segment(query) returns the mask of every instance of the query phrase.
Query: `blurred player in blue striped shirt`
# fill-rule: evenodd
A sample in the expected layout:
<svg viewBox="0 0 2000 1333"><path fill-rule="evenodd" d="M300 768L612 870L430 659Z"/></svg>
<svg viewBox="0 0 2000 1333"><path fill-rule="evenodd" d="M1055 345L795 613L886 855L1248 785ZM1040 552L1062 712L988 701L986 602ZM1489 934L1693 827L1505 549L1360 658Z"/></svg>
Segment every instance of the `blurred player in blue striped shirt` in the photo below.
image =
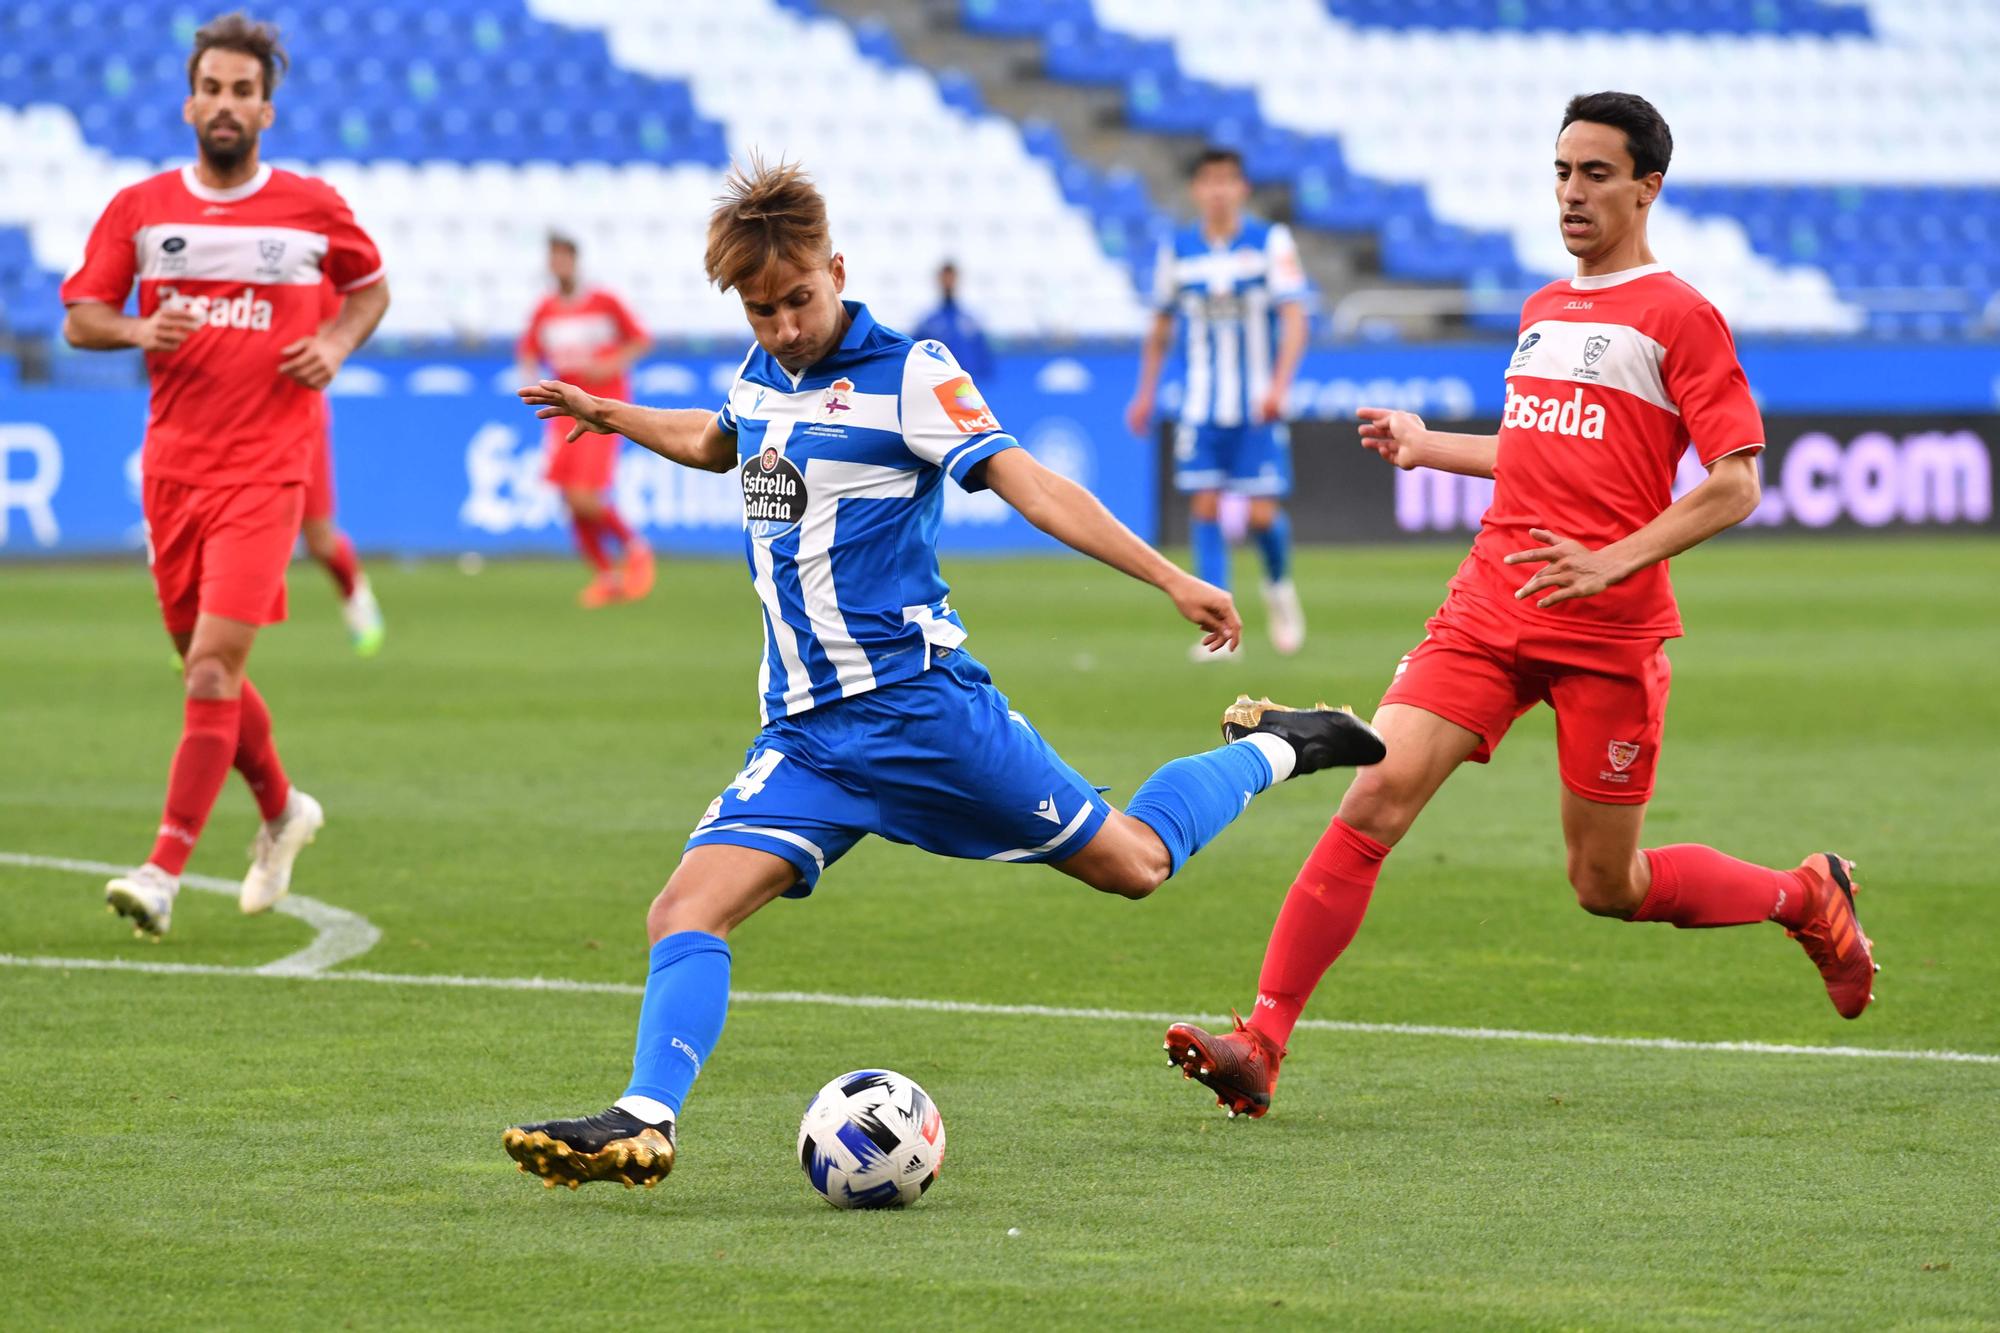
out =
<svg viewBox="0 0 2000 1333"><path fill-rule="evenodd" d="M1190 499L1191 537L1198 577L1219 587L1229 587L1229 550L1219 521L1220 495L1226 490L1249 498L1249 525L1265 566L1263 589L1273 647L1281 654L1295 654L1303 644L1306 624L1290 571L1290 522L1282 504L1292 485L1285 401L1306 347L1308 287L1293 237L1287 227L1245 215L1250 188L1239 154L1213 147L1198 156L1189 189L1199 217L1161 246L1154 282L1155 320L1143 347L1138 386L1127 413L1131 431L1144 437L1151 423L1162 365L1178 334L1185 358L1185 386L1176 423L1174 481ZM1190 652L1196 661L1228 660L1237 649L1214 650L1199 641Z"/></svg>

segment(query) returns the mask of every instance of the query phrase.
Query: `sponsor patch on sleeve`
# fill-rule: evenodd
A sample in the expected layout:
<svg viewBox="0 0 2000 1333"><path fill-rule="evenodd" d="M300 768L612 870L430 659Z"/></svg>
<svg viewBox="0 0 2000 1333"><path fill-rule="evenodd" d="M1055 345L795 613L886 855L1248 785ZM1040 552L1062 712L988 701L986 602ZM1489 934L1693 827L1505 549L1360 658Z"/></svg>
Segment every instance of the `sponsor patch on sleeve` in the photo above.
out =
<svg viewBox="0 0 2000 1333"><path fill-rule="evenodd" d="M934 387L934 393L948 418L961 433L971 435L998 430L1000 425L969 376L960 375Z"/></svg>

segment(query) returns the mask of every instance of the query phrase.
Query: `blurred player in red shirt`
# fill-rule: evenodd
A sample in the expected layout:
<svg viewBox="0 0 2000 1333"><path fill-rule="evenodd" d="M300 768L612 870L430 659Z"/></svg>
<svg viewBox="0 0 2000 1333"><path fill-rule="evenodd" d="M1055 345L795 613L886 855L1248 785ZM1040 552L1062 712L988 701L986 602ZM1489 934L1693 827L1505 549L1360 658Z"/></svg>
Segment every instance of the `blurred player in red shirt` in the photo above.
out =
<svg viewBox="0 0 2000 1333"><path fill-rule="evenodd" d="M308 554L328 571L341 598L343 618L356 653L368 658L379 652L387 632L384 619L350 537L334 521L335 493L331 455L331 404L323 394L319 399L322 418L305 493L301 533ZM323 329L338 318L343 301L330 278L321 285L321 318Z"/></svg>
<svg viewBox="0 0 2000 1333"><path fill-rule="evenodd" d="M244 672L258 628L286 618L285 572L297 537L324 411L321 391L379 322L389 303L380 256L339 195L328 185L259 163L259 134L273 123L272 92L286 60L275 29L233 13L196 32L183 115L198 136L198 160L119 191L93 228L81 267L62 284L67 341L84 349L143 348L153 389L142 458L143 504L151 567L166 626L185 664L184 730L171 767L163 817L147 863L107 884L107 903L155 939L167 932L180 876L232 765L246 778L264 817L238 903L246 913L266 910L288 890L294 858L324 822L319 803L290 785L273 744L270 712ZM327 278L345 299L337 317L323 325L320 286ZM136 280L138 316L123 313Z"/></svg>
<svg viewBox="0 0 2000 1333"><path fill-rule="evenodd" d="M1286 1042L1309 995L1358 930L1382 863L1444 781L1463 761L1486 762L1514 719L1543 701L1555 709L1568 876L1582 908L1599 915L1696 929L1775 921L1804 946L1842 1017L1857 1018L1873 997L1874 954L1854 912L1852 863L1818 851L1793 870L1766 869L1696 843L1641 849L1641 830L1661 743L1671 670L1663 645L1682 631L1665 561L1748 517L1759 504L1763 426L1721 314L1655 259L1647 243L1647 210L1659 194L1673 145L1667 125L1650 103L1627 93L1596 93L1571 100L1555 147L1555 190L1562 241L1577 261L1577 277L1547 286L1527 301L1508 371L1507 408L1497 437L1432 432L1410 412L1362 408L1362 442L1398 468L1428 467L1496 480L1492 504L1424 639L1403 658L1373 720L1388 749L1384 763L1361 770L1286 898L1266 952L1251 1021L1220 1037L1181 1023L1167 1031L1169 1059L1212 1089L1231 1114L1266 1112ZM1692 446L1708 475L1677 501L1670 491L1683 452Z"/></svg>
<svg viewBox="0 0 2000 1333"><path fill-rule="evenodd" d="M548 266L557 288L538 304L516 348L521 379L540 381L544 366L557 378L574 383L595 396L630 399L628 371L651 345L647 334L622 301L606 289L579 285L577 244L571 238L553 233L548 240ZM654 561L648 545L622 520L609 496L620 444L619 437L585 432L570 440L570 424L551 418L547 432L547 479L560 489L569 512L579 548L596 573L579 597L586 608L645 597L654 584ZM615 568L605 547L608 538L622 546L622 564Z"/></svg>

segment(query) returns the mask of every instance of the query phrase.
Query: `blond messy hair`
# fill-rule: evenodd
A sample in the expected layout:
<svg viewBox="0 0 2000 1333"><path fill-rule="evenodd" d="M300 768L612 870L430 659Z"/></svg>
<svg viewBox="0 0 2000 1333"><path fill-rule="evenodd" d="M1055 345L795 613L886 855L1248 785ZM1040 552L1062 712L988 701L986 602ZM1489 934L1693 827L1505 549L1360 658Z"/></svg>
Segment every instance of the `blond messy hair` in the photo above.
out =
<svg viewBox="0 0 2000 1333"><path fill-rule="evenodd" d="M723 291L744 289L777 261L808 270L825 264L832 254L825 201L800 164L782 161L770 165L754 153L746 166L734 165L709 221L705 259L706 276Z"/></svg>

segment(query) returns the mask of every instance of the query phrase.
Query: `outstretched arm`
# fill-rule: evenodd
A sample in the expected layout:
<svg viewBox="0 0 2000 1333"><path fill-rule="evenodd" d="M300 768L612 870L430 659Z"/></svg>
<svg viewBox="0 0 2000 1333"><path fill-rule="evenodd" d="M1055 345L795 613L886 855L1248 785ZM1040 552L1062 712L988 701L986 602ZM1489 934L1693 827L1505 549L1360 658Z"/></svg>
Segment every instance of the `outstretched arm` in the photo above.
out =
<svg viewBox="0 0 2000 1333"><path fill-rule="evenodd" d="M1730 454L1716 461L1704 480L1643 527L1624 538L1595 550L1545 529L1530 529L1532 539L1546 543L1543 547L1507 555L1506 564L1539 563L1545 565L1514 594L1518 600L1550 587L1556 590L1535 603L1544 608L1571 599L1592 596L1647 567L1681 553L1747 518L1757 508L1761 495L1755 452Z"/></svg>
<svg viewBox="0 0 2000 1333"><path fill-rule="evenodd" d="M1416 413L1375 407L1359 407L1361 443L1395 466L1405 470L1421 467L1479 477L1493 478L1498 436L1479 436L1430 430Z"/></svg>
<svg viewBox="0 0 2000 1333"><path fill-rule="evenodd" d="M715 413L699 409L655 409L588 394L575 385L547 378L516 391L525 404L536 407L538 418L566 417L575 421L567 438L572 441L587 433L618 434L671 461L697 469L718 472L729 471L736 463L735 436L721 427Z"/></svg>
<svg viewBox="0 0 2000 1333"><path fill-rule="evenodd" d="M1006 448L983 463L985 484L1038 528L1076 550L1166 593L1185 618L1205 631L1203 643L1213 650L1233 649L1241 638L1241 622L1229 593L1186 574L1117 520L1088 490L1044 467L1022 448Z"/></svg>

